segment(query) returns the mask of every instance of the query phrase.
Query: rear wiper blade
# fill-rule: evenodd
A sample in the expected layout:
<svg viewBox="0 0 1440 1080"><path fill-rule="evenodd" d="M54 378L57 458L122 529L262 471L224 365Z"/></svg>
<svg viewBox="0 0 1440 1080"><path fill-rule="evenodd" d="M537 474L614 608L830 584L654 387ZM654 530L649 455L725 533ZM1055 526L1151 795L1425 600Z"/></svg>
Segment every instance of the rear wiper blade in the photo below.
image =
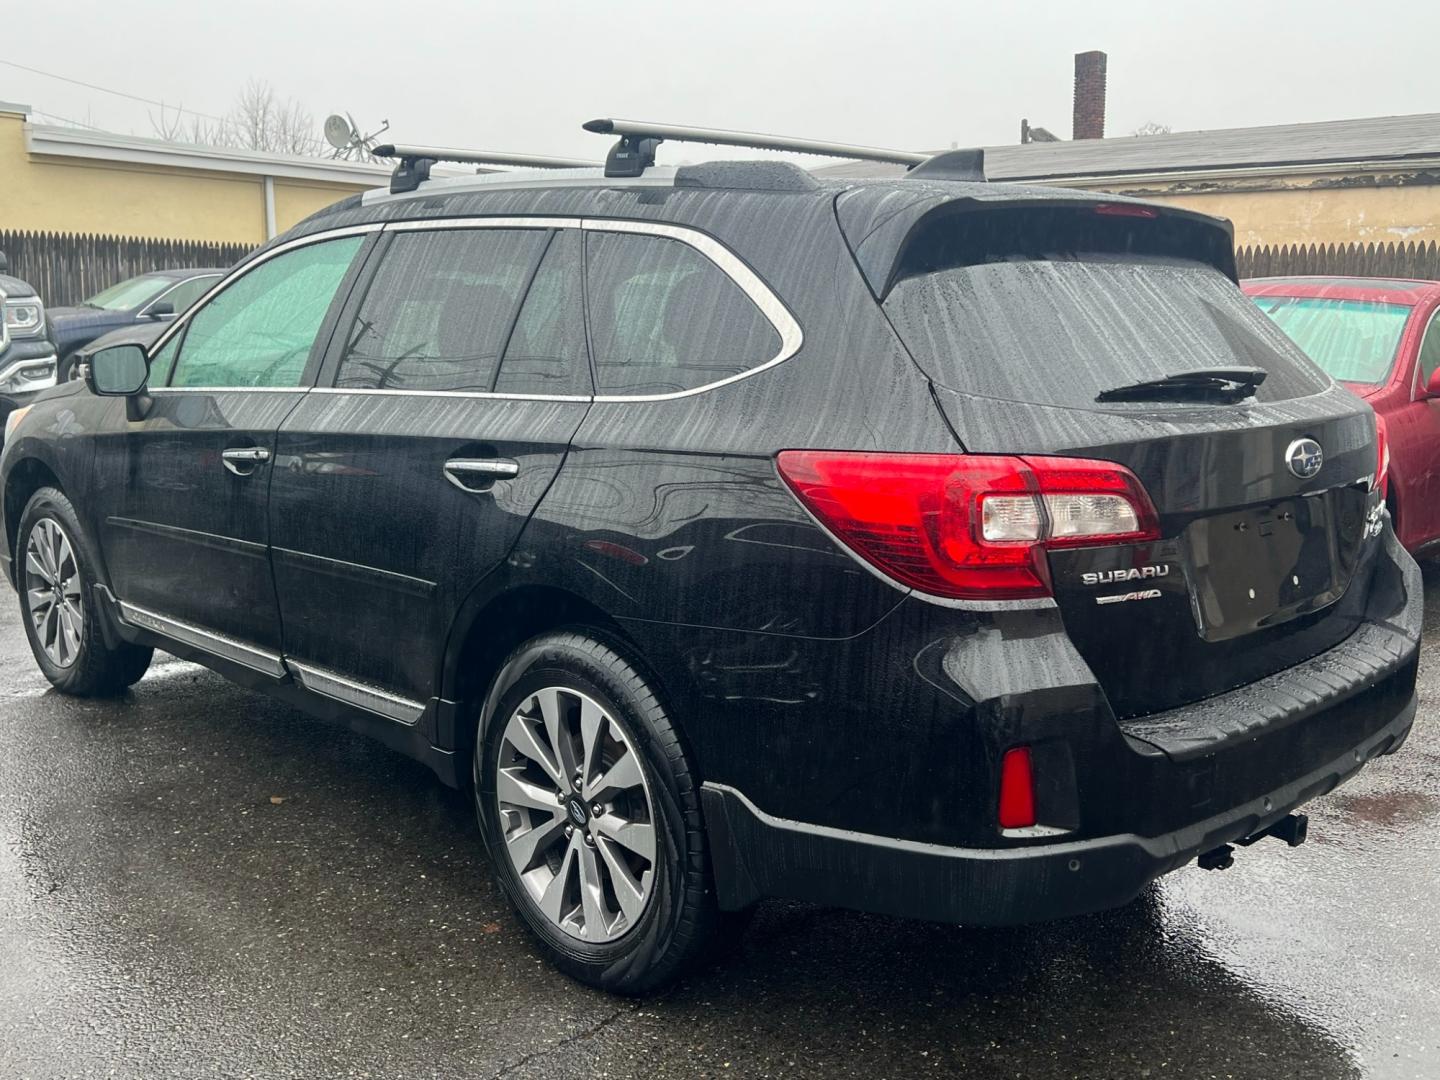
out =
<svg viewBox="0 0 1440 1080"><path fill-rule="evenodd" d="M1097 402L1153 399L1218 397L1229 400L1238 400L1251 394L1266 378L1267 370L1253 367L1209 367L1179 372L1155 379L1142 381L1102 391L1094 398Z"/></svg>

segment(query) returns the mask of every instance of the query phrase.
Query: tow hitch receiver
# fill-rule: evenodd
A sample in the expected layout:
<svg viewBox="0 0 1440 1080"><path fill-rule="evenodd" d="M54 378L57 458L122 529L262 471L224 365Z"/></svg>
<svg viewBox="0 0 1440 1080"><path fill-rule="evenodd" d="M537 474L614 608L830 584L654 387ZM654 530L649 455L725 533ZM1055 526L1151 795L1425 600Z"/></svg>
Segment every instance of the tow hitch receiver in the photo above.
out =
<svg viewBox="0 0 1440 1080"><path fill-rule="evenodd" d="M1290 848L1298 847L1306 841L1308 833L1308 815L1292 813L1274 823L1266 829L1235 841L1242 846L1249 846L1268 836L1283 840ZM1234 863L1234 847L1226 844L1202 853L1197 858L1197 863L1202 869L1211 870L1229 869Z"/></svg>
<svg viewBox="0 0 1440 1080"><path fill-rule="evenodd" d="M1267 829L1237 841L1241 846L1250 846L1269 835L1286 842L1289 847L1298 847L1306 841L1308 833L1308 815L1292 813L1274 823Z"/></svg>

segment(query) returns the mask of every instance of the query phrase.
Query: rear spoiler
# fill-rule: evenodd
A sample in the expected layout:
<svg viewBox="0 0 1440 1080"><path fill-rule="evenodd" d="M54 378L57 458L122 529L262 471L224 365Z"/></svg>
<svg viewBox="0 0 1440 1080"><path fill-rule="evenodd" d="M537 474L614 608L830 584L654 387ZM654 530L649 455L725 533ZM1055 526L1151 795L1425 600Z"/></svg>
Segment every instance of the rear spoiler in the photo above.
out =
<svg viewBox="0 0 1440 1080"><path fill-rule="evenodd" d="M838 222L862 273L877 299L883 300L902 274L907 248L930 226L958 215L994 213L1012 214L1066 208L1111 217L1116 229L1145 229L1148 253L1194 260L1211 266L1237 282L1232 224L1227 220L1187 210L1115 196L1099 196L1086 192L1020 187L1008 190L1000 185L974 185L974 193L952 194L936 191L938 185L910 191L892 184L851 188L839 196L836 206Z"/></svg>

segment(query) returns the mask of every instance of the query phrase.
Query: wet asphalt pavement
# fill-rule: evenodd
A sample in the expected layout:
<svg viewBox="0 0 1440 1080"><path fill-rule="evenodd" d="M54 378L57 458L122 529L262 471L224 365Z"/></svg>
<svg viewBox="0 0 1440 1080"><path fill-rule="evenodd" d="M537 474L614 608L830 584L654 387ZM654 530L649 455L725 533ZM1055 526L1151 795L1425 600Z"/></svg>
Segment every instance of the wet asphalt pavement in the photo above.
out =
<svg viewBox="0 0 1440 1080"><path fill-rule="evenodd" d="M779 903L766 904L728 959L650 1001L617 1000L575 985L540 962L489 876L467 802L400 755L234 687L194 666L166 659L122 702L80 702L52 694L31 661L12 593L0 592L0 1077L413 1077L728 1076L1218 1077L1225 1078L1440 1077L1440 564L1426 567L1428 634L1420 719L1406 748L1311 807L1311 842L1294 852L1271 840L1240 852L1234 869L1219 874L1187 866L1123 911L1025 929L966 930Z"/></svg>

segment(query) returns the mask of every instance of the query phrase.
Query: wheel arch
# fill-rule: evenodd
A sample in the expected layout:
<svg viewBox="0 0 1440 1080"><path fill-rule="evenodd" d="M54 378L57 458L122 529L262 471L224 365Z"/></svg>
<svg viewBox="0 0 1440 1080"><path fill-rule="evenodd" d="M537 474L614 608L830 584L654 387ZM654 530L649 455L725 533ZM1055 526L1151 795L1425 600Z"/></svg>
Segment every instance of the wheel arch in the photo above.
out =
<svg viewBox="0 0 1440 1080"><path fill-rule="evenodd" d="M526 583L515 585L485 598L472 598L458 616L447 641L440 684L442 698L455 703L453 731L439 731L442 747L463 756L473 752L476 734L471 718L482 704L506 658L521 644L543 633L565 629L582 630L623 655L643 676L664 702L659 677L619 622L596 604L574 592L550 584Z"/></svg>
<svg viewBox="0 0 1440 1080"><path fill-rule="evenodd" d="M26 456L11 467L5 478L3 512L6 546L12 557L11 563L13 569L21 515L33 495L42 488L51 487L64 492L64 487L57 474L50 464L35 456Z"/></svg>

